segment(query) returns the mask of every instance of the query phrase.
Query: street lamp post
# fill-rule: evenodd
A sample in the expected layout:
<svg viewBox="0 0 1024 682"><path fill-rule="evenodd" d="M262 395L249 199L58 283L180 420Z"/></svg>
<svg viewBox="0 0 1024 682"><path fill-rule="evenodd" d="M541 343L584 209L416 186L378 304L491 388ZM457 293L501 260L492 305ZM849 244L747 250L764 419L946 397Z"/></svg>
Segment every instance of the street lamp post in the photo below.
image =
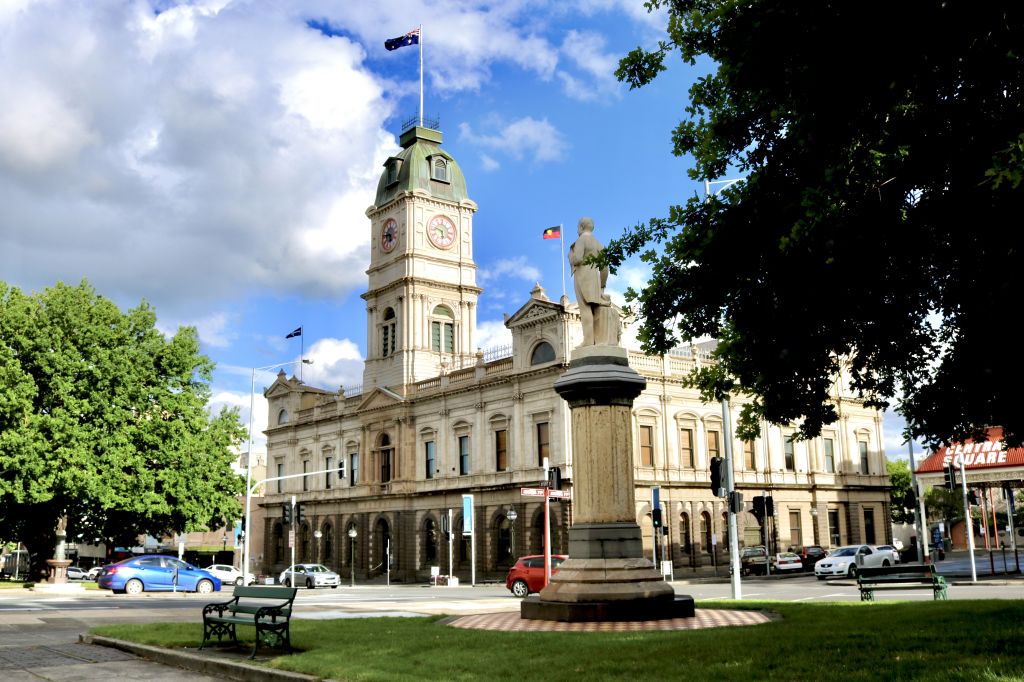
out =
<svg viewBox="0 0 1024 682"><path fill-rule="evenodd" d="M506 516L510 524L510 551L511 557L514 561L515 555L515 522L518 516L517 512L513 509L510 509Z"/></svg>
<svg viewBox="0 0 1024 682"><path fill-rule="evenodd" d="M316 530L313 534L316 542L315 559L316 563L319 563L319 558L320 540L322 537L322 533L320 530Z"/></svg>
<svg viewBox="0 0 1024 682"><path fill-rule="evenodd" d="M226 531L222 536L222 551L226 551L227 533L226 535Z"/></svg>
<svg viewBox="0 0 1024 682"><path fill-rule="evenodd" d="M357 529L353 526L348 529L348 535L350 539L350 565L351 587L354 587L355 556L354 551L354 543L357 536Z"/></svg>
<svg viewBox="0 0 1024 682"><path fill-rule="evenodd" d="M250 538L253 531L251 521L252 473L253 451L253 420L255 385L255 372L272 368L300 363L305 364L313 364L312 360L301 358L297 360L252 368L251 379L250 405L247 460L246 465L246 495L243 546L243 559L242 570L243 576L247 578L250 567Z"/></svg>

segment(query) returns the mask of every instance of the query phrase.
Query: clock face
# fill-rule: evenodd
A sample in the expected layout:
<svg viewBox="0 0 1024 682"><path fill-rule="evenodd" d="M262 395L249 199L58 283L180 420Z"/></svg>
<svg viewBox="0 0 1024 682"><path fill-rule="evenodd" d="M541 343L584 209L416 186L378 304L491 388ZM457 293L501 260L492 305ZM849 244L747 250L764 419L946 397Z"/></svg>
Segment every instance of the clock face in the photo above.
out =
<svg viewBox="0 0 1024 682"><path fill-rule="evenodd" d="M447 216L439 215L432 218L429 222L427 228L427 235L430 242L439 248L446 249L450 247L455 241L457 234L457 230L453 222Z"/></svg>
<svg viewBox="0 0 1024 682"><path fill-rule="evenodd" d="M398 238L398 227L395 219L388 219L383 226L381 236L381 247L383 251L387 253L392 251L397 244Z"/></svg>

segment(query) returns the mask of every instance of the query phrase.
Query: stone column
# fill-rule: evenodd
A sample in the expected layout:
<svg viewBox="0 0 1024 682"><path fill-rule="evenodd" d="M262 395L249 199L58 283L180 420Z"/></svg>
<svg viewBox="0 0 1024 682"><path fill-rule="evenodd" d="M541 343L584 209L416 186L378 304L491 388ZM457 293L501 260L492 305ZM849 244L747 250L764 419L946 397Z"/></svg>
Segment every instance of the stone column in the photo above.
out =
<svg viewBox="0 0 1024 682"><path fill-rule="evenodd" d="M521 610L522 618L563 621L617 621L654 620L694 615L692 597L676 597L672 588L644 555L640 528L636 520L631 411L634 400L646 386L645 380L629 366L627 350L614 346L592 346L574 350L569 370L554 383L555 390L568 402L571 410L573 469L573 525L569 532L569 559L562 563L557 573L538 596L524 599Z"/></svg>

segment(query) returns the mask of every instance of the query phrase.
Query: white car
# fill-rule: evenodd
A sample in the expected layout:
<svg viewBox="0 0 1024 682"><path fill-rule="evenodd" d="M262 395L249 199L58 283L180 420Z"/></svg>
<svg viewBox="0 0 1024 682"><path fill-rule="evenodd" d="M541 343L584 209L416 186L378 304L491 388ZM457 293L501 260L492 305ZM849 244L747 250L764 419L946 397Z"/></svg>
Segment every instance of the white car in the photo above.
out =
<svg viewBox="0 0 1024 682"><path fill-rule="evenodd" d="M783 573L792 571L797 572L802 571L802 561L799 555L792 552L782 552L774 555L772 559L772 572Z"/></svg>
<svg viewBox="0 0 1024 682"><path fill-rule="evenodd" d="M822 580L832 577L856 577L857 569L859 565L870 567L888 566L894 564L893 555L887 551L878 551L867 545L850 545L831 550L828 556L815 563L815 574L818 579Z"/></svg>
<svg viewBox="0 0 1024 682"><path fill-rule="evenodd" d="M336 589L340 584L340 575L321 564L297 564L280 573L279 582L285 586L306 587L311 589L316 587L329 586Z"/></svg>
<svg viewBox="0 0 1024 682"><path fill-rule="evenodd" d="M68 580L84 580L86 576L86 571L78 566L73 565L66 568L67 573L66 573Z"/></svg>
<svg viewBox="0 0 1024 682"><path fill-rule="evenodd" d="M204 569L205 570L221 580L222 584L227 584L242 585L246 583L252 584L253 580L253 576L250 572L248 576L249 580L245 580L240 569L230 565L220 564L214 564Z"/></svg>
<svg viewBox="0 0 1024 682"><path fill-rule="evenodd" d="M103 566L94 566L87 571L85 575L85 580L96 581L100 573L103 569Z"/></svg>
<svg viewBox="0 0 1024 682"><path fill-rule="evenodd" d="M892 545L885 545L873 546L872 548L880 552L888 552L892 555L894 564L899 564L900 562L899 548L894 544Z"/></svg>

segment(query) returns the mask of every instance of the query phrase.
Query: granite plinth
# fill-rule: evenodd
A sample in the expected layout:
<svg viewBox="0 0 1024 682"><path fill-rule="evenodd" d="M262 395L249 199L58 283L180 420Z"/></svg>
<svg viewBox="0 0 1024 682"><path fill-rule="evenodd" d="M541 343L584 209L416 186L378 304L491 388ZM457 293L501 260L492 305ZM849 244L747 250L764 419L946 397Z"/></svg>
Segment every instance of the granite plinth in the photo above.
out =
<svg viewBox="0 0 1024 682"><path fill-rule="evenodd" d="M694 599L687 595L681 595L665 600L642 601L638 600L603 602L546 602L538 596L526 597L521 605L521 618L529 620L542 620L562 622L636 622L682 618L693 618L695 614Z"/></svg>

